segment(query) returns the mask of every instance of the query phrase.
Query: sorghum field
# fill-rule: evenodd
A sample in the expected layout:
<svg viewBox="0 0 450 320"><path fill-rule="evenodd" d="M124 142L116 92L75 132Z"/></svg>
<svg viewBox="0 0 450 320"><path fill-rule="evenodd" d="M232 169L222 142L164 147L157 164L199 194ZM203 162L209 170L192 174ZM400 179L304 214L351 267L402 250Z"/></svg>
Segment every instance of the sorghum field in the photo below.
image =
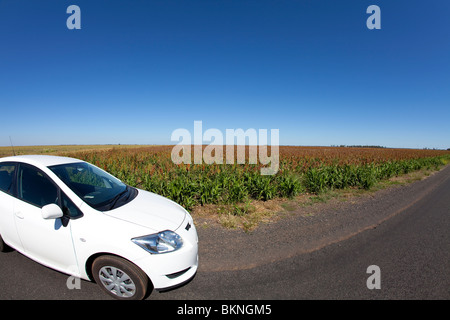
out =
<svg viewBox="0 0 450 320"><path fill-rule="evenodd" d="M177 165L172 162L171 155L172 146L148 146L150 147L120 148L67 152L60 152L59 154L78 158L94 164L114 175L129 185L157 193L175 201L189 210L196 206L208 204L234 204L254 200L264 201L276 198L291 198L303 193L313 193L317 194L330 189L354 188L369 189L377 182L385 179L423 169L435 170L450 161L450 151L374 148L329 147L309 147L279 146L279 171L274 175L260 175L261 164L224 164L183 164Z"/></svg>

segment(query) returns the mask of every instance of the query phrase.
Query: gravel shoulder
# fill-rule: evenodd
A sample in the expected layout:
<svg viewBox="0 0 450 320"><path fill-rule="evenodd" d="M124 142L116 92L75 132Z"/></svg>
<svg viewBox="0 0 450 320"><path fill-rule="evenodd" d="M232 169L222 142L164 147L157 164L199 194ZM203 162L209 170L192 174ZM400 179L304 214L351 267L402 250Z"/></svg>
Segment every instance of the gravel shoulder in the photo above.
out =
<svg viewBox="0 0 450 320"><path fill-rule="evenodd" d="M209 272L250 269L262 265L290 258L300 254L312 252L331 244L340 242L366 230L375 228L388 219L401 213L406 209L413 205L445 181L450 178L450 165L447 166L423 179L409 184L391 186L378 191L368 192L360 196L352 196L344 201L340 199L332 199L326 202L297 208L292 211L282 213L280 217L274 221L262 224L251 232L245 232L241 229L228 229L205 220L201 217L195 217L199 240L199 272Z"/></svg>

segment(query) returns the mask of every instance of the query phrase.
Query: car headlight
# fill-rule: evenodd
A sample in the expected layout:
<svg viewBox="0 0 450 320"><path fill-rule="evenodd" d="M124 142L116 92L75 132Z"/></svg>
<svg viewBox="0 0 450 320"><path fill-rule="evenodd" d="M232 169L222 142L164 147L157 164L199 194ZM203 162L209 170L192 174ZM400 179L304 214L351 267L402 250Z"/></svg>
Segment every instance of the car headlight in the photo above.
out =
<svg viewBox="0 0 450 320"><path fill-rule="evenodd" d="M182 247L183 241L181 237L176 233L170 230L166 230L158 233L136 238L130 239L135 243L147 251L153 254L157 254L171 252L176 250Z"/></svg>

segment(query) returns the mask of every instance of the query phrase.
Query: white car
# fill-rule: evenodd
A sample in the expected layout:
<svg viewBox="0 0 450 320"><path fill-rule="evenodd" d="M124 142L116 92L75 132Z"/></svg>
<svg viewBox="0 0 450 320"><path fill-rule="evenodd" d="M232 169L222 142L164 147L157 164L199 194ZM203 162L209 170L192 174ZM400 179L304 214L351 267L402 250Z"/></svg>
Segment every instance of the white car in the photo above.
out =
<svg viewBox="0 0 450 320"><path fill-rule="evenodd" d="M189 281L196 273L198 265L198 237L192 218L184 208L168 199L155 194L128 186L108 173L89 163L73 158L37 155L0 158L0 252L9 247L48 267L79 278L96 282L106 292L117 299L144 299L153 289L162 290L178 286Z"/></svg>

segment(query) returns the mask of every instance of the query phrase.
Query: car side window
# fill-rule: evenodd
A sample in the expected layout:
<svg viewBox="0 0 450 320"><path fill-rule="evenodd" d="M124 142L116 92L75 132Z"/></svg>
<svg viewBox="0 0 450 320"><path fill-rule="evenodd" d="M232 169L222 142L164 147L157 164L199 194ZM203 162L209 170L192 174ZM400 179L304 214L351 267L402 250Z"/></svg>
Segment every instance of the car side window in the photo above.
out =
<svg viewBox="0 0 450 320"><path fill-rule="evenodd" d="M18 173L18 198L41 208L46 205L54 203L58 205L58 189L43 172L31 166L21 164Z"/></svg>
<svg viewBox="0 0 450 320"><path fill-rule="evenodd" d="M0 164L0 190L5 192L9 194L13 194L13 181L16 167L15 164L11 163L2 163L4 164Z"/></svg>

